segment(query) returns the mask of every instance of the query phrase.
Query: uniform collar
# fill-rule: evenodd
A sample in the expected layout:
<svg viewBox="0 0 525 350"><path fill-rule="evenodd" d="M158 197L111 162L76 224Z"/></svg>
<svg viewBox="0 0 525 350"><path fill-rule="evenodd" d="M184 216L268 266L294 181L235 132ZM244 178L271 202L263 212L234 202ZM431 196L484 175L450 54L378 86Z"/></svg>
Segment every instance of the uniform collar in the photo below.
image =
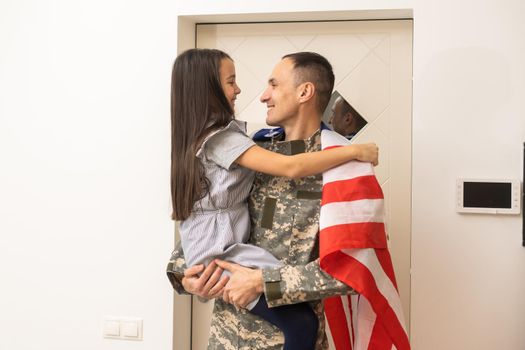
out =
<svg viewBox="0 0 525 350"><path fill-rule="evenodd" d="M257 132L253 135L253 140L256 141L263 141L280 140L284 140L285 136L285 133L283 128L271 128L266 129L262 129ZM329 127L323 122L321 122L320 127L321 130L329 130Z"/></svg>

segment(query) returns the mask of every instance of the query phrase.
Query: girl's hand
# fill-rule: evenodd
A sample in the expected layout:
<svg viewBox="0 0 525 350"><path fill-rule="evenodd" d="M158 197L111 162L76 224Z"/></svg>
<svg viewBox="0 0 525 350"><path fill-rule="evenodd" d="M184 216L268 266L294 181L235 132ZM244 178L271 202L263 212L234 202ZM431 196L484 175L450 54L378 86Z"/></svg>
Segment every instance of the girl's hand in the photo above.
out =
<svg viewBox="0 0 525 350"><path fill-rule="evenodd" d="M371 163L375 166L379 165L378 164L378 154L379 150L376 144L374 143L370 143L366 144L356 144L352 146L357 148L357 157L356 159L363 162L367 162Z"/></svg>

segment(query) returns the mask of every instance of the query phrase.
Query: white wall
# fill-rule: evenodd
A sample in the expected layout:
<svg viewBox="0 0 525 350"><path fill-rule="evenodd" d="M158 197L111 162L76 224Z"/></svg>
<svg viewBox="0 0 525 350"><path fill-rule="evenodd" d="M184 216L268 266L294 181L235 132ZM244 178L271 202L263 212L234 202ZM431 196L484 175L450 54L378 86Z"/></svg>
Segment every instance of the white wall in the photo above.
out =
<svg viewBox="0 0 525 350"><path fill-rule="evenodd" d="M522 18L525 8L524 1L448 1L416 6L415 17L413 163L412 333L415 349L498 349L519 350L525 348L525 298L525 249L521 245L521 216L459 215L454 212L454 182L457 177L522 178L522 151L525 140L525 119L522 101L525 94L525 23Z"/></svg>
<svg viewBox="0 0 525 350"><path fill-rule="evenodd" d="M181 4L179 13L188 15L226 13L395 9L414 9L413 180L412 283L411 332L413 348L417 350L489 350L493 349L520 350L525 348L525 312L525 249L521 245L521 216L460 215L455 212L455 179L460 177L503 178L522 178L522 151L525 138L525 120L522 102L525 95L525 23L522 18L525 13L525 3L519 0L407 1L342 1L267 2L237 2L232 6L208 0L204 10L195 8L193 4Z"/></svg>
<svg viewBox="0 0 525 350"><path fill-rule="evenodd" d="M525 344L525 300L525 248L521 248L521 217L463 216L454 212L454 182L457 177L521 178L521 150L525 135L525 120L520 102L525 94L525 23L522 19L525 5L521 0L451 1L316 1L288 2L274 0L262 2L202 0L197 2L167 2L93 1L89 2L10 0L0 3L0 334L0 349L170 349L171 337L171 293L162 272L172 243L169 215L169 71L176 52L176 15L187 14L246 13L414 8L413 217L412 337L414 350L493 349L520 350ZM145 342L120 342L101 339L101 319L104 314L143 317L145 322Z"/></svg>
<svg viewBox="0 0 525 350"><path fill-rule="evenodd" d="M155 6L142 2L118 1L12 1L0 3L0 334L0 349L19 350L170 349L172 329L172 293L164 271L173 243L169 198L169 104L170 66L175 55L176 19L173 8L168 2ZM144 319L144 342L106 340L102 338L102 319L104 315L140 317Z"/></svg>

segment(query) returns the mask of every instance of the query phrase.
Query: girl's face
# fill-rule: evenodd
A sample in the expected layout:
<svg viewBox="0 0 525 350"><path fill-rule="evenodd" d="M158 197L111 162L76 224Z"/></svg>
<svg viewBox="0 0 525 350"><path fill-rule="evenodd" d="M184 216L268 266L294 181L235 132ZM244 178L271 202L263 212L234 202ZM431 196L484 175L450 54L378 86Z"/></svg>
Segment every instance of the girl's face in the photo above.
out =
<svg viewBox="0 0 525 350"><path fill-rule="evenodd" d="M227 58L221 60L220 70L219 71L222 88L227 99L233 111L234 109L236 97L241 91L239 87L236 82L235 68L234 64L232 60Z"/></svg>

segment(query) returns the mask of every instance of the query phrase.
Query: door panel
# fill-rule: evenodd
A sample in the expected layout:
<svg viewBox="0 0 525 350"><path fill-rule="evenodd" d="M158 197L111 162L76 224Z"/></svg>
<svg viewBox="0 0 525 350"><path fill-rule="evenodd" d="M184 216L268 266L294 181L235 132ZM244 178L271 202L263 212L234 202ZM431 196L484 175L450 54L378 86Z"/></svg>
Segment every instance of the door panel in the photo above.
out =
<svg viewBox="0 0 525 350"><path fill-rule="evenodd" d="M334 89L362 115L368 123L351 141L359 143L374 142L380 146L380 163L375 170L385 195L386 215L386 224L391 252L408 329L410 297L410 290L411 150L412 32L412 21L407 20L393 21L355 21L287 23L215 24L197 25L197 47L218 48L228 53L235 62L238 83L242 91L237 100L236 112L237 118L248 122L249 132L265 127L266 107L259 100L272 69L283 55L299 51L315 51L326 57L333 66L336 79ZM195 301L193 323L193 349L205 349L213 303L202 304Z"/></svg>

